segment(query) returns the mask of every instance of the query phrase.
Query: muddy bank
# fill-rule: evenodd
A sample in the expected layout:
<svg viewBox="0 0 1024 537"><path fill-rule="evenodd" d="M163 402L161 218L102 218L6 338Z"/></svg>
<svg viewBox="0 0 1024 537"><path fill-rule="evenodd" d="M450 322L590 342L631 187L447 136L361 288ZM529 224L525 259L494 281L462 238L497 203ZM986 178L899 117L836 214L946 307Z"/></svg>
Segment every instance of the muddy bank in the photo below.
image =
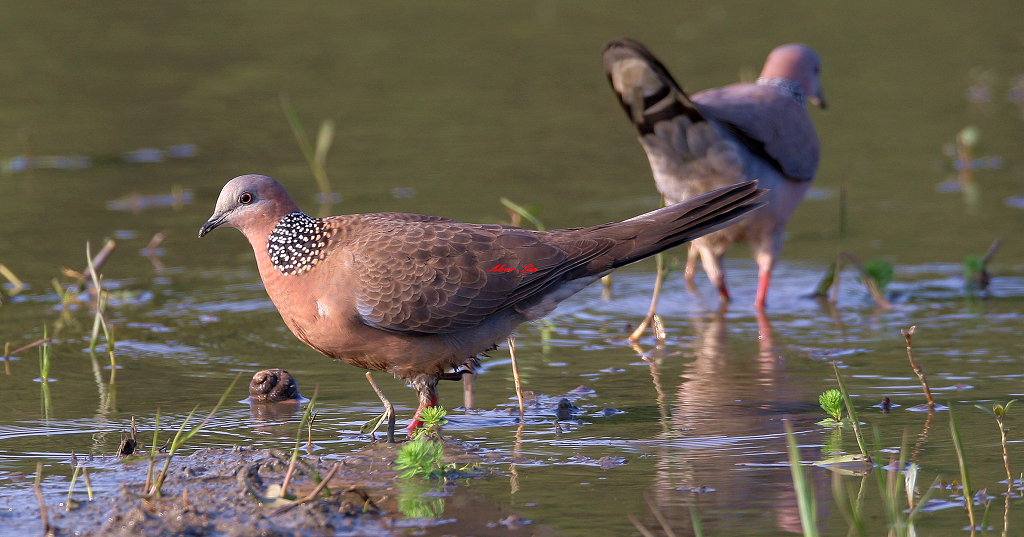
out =
<svg viewBox="0 0 1024 537"><path fill-rule="evenodd" d="M298 499L316 492L316 476L331 476L323 490L313 499L299 503L274 500L289 468L291 453L278 450L232 449L202 449L190 455L174 458L160 498L142 498L149 461L145 459L126 461L116 477L123 483L118 494L111 494L88 501L78 487L77 506L66 512L63 505L48 507L53 536L179 536L309 536L332 535L375 536L406 535L556 535L550 531L471 493L471 481L486 478L493 466L479 463L500 462L481 455L472 445L450 441L446 443L444 461L464 469L444 480L400 479L392 464L400 444L374 443L355 453L335 456L302 456L288 487ZM527 533L512 531L522 527ZM162 457L156 468L162 468Z"/></svg>

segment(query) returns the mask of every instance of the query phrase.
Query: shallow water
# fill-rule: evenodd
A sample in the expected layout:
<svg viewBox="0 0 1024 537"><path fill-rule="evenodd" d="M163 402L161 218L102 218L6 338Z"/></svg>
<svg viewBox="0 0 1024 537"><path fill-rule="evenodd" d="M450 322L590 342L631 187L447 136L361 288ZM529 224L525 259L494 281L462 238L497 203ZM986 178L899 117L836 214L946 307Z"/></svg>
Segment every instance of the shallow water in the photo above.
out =
<svg viewBox="0 0 1024 537"><path fill-rule="evenodd" d="M489 223L506 219L499 197L537 206L548 228L584 225L630 217L659 203L643 155L600 70L600 47L614 37L633 36L652 48L689 90L730 83L782 41L807 41L824 57L828 113L811 112L823 142L823 161L813 192L794 216L770 298L770 338L752 312L755 271L743 247L733 249L727 267L736 302L723 313L702 274L694 296L674 273L660 307L670 337L662 350L643 340L640 355L621 339L646 311L653 278L649 261L616 276L610 299L595 285L564 303L546 324L524 326L516 343L526 388L540 396L518 435L507 349L492 352L476 385L476 410L452 409L445 432L517 459L467 488L540 524L569 535L634 535L627 512L656 527L641 494L647 491L682 534L694 504L710 535L772 535L800 527L785 450L783 419L792 419L806 461L819 461L830 438L816 395L834 385L832 359L840 368L868 430L877 426L883 447L898 447L906 427L924 488L936 476L960 479L947 416L910 411L924 400L898 330L917 324L914 349L940 403L953 405L968 443L972 479L994 495L992 527L1001 532L1003 470L995 423L972 405L1021 396L1024 288L1022 184L1024 9L1016 2L940 7L920 2L861 2L855 8L818 4L651 4L644 9L602 1L576 6L546 1L457 6L441 12L419 4L325 6L137 4L131 9L10 6L0 18L0 217L0 260L29 286L0 304L0 343L29 344L61 319L60 301L50 282L66 267L83 270L86 240L95 252L111 236L118 247L101 271L110 290L118 366L114 383L103 346L95 363L87 351L92 319L85 303L72 309L56 342L47 399L43 393L35 349L10 362L0 421L0 532L38 521L30 483L17 480L45 462L44 490L53 505L66 496L70 454L92 455L96 473L118 466L109 459L133 415L147 438L160 411L162 436L194 408L210 409L236 374L277 366L293 372L308 397L319 382L316 442L322 454L351 451L367 443L358 427L380 409L360 370L320 357L290 335L264 293L245 239L229 230L194 239L226 179L255 171L277 177L310 214L397 210ZM844 274L836 309L807 297L839 250L895 263L891 311L877 311L852 273ZM231 403L189 445L288 447L294 442L296 416L287 425L256 422L247 405ZM310 133L328 116L338 129L326 167L341 201L318 208L316 187L280 108L279 93L287 92ZM959 264L967 254L981 255L995 238L1002 238L989 299L966 298ZM967 193L948 192L958 173L946 147L968 125L978 129L977 162ZM831 500L829 472L814 468L819 514L826 534L844 535L847 525ZM921 516L920 534L955 535L968 523L960 508L945 508ZM415 400L402 383L378 374L377 380L407 419ZM560 397L569 396L583 412L560 433L551 422ZM462 403L459 383L441 386L441 400L449 409ZM845 234L840 237L839 188L847 192ZM884 520L870 475L868 510ZM873 407L885 395L901 406L888 415ZM143 251L157 231L167 235L153 257ZM1011 466L1019 462L1021 439L1011 430ZM96 479L100 492L116 494L117 483ZM1024 523L1014 502L1009 534ZM841 447L855 452L853 436L845 432Z"/></svg>

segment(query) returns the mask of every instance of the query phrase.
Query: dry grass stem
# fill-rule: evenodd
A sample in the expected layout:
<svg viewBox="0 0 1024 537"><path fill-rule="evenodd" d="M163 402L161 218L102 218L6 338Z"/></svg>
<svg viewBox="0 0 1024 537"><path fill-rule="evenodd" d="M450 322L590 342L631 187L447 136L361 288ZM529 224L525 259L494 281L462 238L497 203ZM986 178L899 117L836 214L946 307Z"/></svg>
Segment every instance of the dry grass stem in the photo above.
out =
<svg viewBox="0 0 1024 537"><path fill-rule="evenodd" d="M42 520L44 531L44 535L49 535L52 531L49 520L46 506L44 501L40 484L42 479L43 464L40 460L37 465L35 480L33 488L40 507L40 515Z"/></svg>
<svg viewBox="0 0 1024 537"><path fill-rule="evenodd" d="M299 505L314 500L321 493L333 477L340 467L342 463L336 462L331 469L310 493L304 497L296 500L278 509L270 514L271 517L282 514ZM282 494L284 492L282 487Z"/></svg>
<svg viewBox="0 0 1024 537"><path fill-rule="evenodd" d="M518 365L515 353L515 349L514 338L509 337L508 342L511 360L511 364L518 403L520 416L520 422L524 421L525 417L525 410L519 371Z"/></svg>
<svg viewBox="0 0 1024 537"><path fill-rule="evenodd" d="M94 499L94 495L90 479L88 473L88 467L83 465L82 468L83 477L85 484L89 500L91 501Z"/></svg>
<svg viewBox="0 0 1024 537"><path fill-rule="evenodd" d="M25 288L24 284L9 268L2 264L0 264L0 275L2 275L12 284L12 288L8 292L9 296L14 296L20 293Z"/></svg>
<svg viewBox="0 0 1024 537"><path fill-rule="evenodd" d="M911 340L917 326L912 326L907 330L901 330L901 334L905 337L908 358L913 370L918 377L923 387L924 392L929 410L934 410L935 404L927 381L922 368L916 362L912 354L912 345Z"/></svg>
<svg viewBox="0 0 1024 537"><path fill-rule="evenodd" d="M116 243L112 240L108 239L103 248L90 261L89 266L81 272L82 279L87 279L92 277L102 266L105 263L116 247Z"/></svg>

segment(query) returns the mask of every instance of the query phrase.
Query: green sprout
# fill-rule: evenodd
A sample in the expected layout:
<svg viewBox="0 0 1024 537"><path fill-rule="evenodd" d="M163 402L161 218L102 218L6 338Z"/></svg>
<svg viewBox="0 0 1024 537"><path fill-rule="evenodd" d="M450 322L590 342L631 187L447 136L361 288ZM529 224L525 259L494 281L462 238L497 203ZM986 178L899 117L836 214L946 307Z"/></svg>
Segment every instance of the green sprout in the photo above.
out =
<svg viewBox="0 0 1024 537"><path fill-rule="evenodd" d="M419 414L419 418L424 424L413 433L413 438L415 439L427 436L440 438L439 430L441 425L447 424L448 420L444 419L447 412L442 406L433 406L420 409Z"/></svg>
<svg viewBox="0 0 1024 537"><path fill-rule="evenodd" d="M439 441L420 436L416 439L405 443L398 451L395 461L395 469L400 471L399 478L406 479L414 477L433 478L443 477L445 473L442 462L443 452L443 444Z"/></svg>
<svg viewBox="0 0 1024 537"><path fill-rule="evenodd" d="M819 395L818 401L820 406L830 417L818 422L819 425L830 427L840 427L842 423L844 404L842 392L836 389L829 389Z"/></svg>
<svg viewBox="0 0 1024 537"><path fill-rule="evenodd" d="M39 348L40 366L39 365L41 382L45 384L51 380L49 377L49 373L51 365L52 352L47 331L47 327L44 324L43 341Z"/></svg>
<svg viewBox="0 0 1024 537"><path fill-rule="evenodd" d="M971 282L979 278L984 269L983 261L981 257L973 254L966 256L963 265L963 273L965 281Z"/></svg>
<svg viewBox="0 0 1024 537"><path fill-rule="evenodd" d="M994 417L1000 430L1004 464L1010 486L1012 487L1014 480L1010 470L1009 461L1006 429L1004 425L1004 420L1011 406L1018 399L1013 399L1004 405L997 403L993 403L991 410L981 405L974 405L978 408L988 413Z"/></svg>
<svg viewBox="0 0 1024 537"><path fill-rule="evenodd" d="M819 395L819 403L822 409L827 413L837 422L841 421L844 407L842 393L836 389L829 389Z"/></svg>

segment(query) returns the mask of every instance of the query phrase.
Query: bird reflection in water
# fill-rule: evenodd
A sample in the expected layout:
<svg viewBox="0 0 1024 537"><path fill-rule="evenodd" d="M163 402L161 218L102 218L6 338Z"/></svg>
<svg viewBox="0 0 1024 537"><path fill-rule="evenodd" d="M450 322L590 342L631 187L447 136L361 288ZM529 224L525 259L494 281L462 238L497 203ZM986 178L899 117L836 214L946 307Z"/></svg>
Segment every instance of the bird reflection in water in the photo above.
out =
<svg viewBox="0 0 1024 537"><path fill-rule="evenodd" d="M754 356L747 355L747 338L729 337L729 319L738 329L744 318L729 315L724 304L716 311L696 314L690 321L696 337L684 340L682 380L672 399L671 387L664 375L669 356L677 354L663 343L646 351L636 348L650 365L663 428L653 449L658 460L653 486L655 504L674 528L690 527L687 505L694 504L701 513L736 512L737 506L762 506L773 511L777 527L783 531L801 533L797 502L789 469L777 464L786 462L786 444L782 419L803 413L815 398L791 380L784 354L776 346L771 324L764 312L757 313L758 339ZM829 491L827 472L813 468L810 473L819 494ZM714 533L715 520L704 520L704 527ZM818 503L820 509L829 504L824 497Z"/></svg>

